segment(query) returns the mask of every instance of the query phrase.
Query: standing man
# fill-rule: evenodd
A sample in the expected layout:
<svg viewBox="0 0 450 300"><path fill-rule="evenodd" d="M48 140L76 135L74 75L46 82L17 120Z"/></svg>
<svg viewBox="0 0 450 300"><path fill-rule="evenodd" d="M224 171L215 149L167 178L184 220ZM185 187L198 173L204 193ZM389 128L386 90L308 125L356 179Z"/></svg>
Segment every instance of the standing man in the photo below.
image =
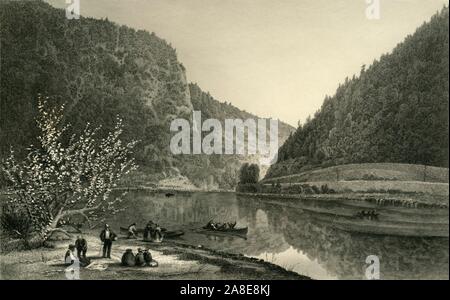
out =
<svg viewBox="0 0 450 300"><path fill-rule="evenodd" d="M117 236L116 235L110 228L108 224L105 224L105 226L100 235L100 238L103 243L103 258L111 258L110 256L111 252L112 242L115 241Z"/></svg>
<svg viewBox="0 0 450 300"><path fill-rule="evenodd" d="M144 240L151 240L152 238L152 234L154 223L151 219L147 224L144 230Z"/></svg>
<svg viewBox="0 0 450 300"><path fill-rule="evenodd" d="M75 246L77 251L77 257L80 259L86 259L87 246L87 242L85 238L81 235L79 235L76 240L75 242Z"/></svg>

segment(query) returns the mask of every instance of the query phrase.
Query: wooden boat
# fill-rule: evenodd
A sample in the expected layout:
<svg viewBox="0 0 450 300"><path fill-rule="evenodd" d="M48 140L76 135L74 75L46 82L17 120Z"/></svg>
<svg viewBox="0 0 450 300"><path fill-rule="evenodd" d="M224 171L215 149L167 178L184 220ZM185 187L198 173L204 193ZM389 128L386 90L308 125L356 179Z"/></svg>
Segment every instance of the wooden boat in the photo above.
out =
<svg viewBox="0 0 450 300"><path fill-rule="evenodd" d="M358 217L338 216L339 215L328 216L324 214L319 214L313 217L318 220L323 224L348 232L356 232L368 234L398 236L425 237L449 237L448 219L446 222L428 222L424 223L422 222L418 223L411 219L411 221L393 221L381 219L374 220L362 219Z"/></svg>
<svg viewBox="0 0 450 300"><path fill-rule="evenodd" d="M145 239L142 241L149 242L162 242L163 239L167 239L180 237L180 236L184 235L184 231L180 230L177 230L173 231L168 231L162 232L162 237L158 239L153 239L151 238Z"/></svg>
<svg viewBox="0 0 450 300"><path fill-rule="evenodd" d="M163 237L166 238L173 238L178 237L184 235L184 231L180 230L178 230L170 231L164 228L162 228ZM122 227L120 227L120 229L121 233L128 234L128 228ZM138 235L144 233L144 229L140 228L137 228L136 231Z"/></svg>
<svg viewBox="0 0 450 300"><path fill-rule="evenodd" d="M136 232L139 234L143 234L145 230L144 228L136 228ZM128 233L128 228L124 227L120 227L121 234L122 233ZM165 228L161 228L162 233L163 232L165 232L168 230Z"/></svg>
<svg viewBox="0 0 450 300"><path fill-rule="evenodd" d="M180 230L176 230L172 231L163 231L163 237L166 238L174 238L184 235L184 231Z"/></svg>
<svg viewBox="0 0 450 300"><path fill-rule="evenodd" d="M215 229L204 227L203 227L195 232L206 234L216 235L225 236L233 236L242 238L246 239L246 238L248 231L248 227L243 228L223 229Z"/></svg>

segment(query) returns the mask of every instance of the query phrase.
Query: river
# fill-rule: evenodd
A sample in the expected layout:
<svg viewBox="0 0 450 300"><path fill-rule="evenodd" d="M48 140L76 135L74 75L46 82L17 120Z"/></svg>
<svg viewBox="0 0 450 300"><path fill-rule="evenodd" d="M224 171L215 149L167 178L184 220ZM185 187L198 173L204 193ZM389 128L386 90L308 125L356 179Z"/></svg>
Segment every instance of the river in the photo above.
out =
<svg viewBox="0 0 450 300"><path fill-rule="evenodd" d="M124 201L126 209L114 216L110 216L108 220L115 229L136 222L139 227L143 227L148 220L152 220L171 230L180 229L185 230L185 235L177 239L178 242L203 246L217 250L241 254L251 257L260 258L301 274L317 279L364 279L367 267L366 258L370 255L378 256L380 263L380 279L449 279L449 242L447 237L405 237L385 235L378 235L341 230L334 227L333 222L325 221L324 216L318 217L318 213L285 204L290 202L277 203L239 196L232 193L196 193L190 194L178 193L172 197L146 191L133 191L126 195ZM219 236L196 232L211 219L222 222L237 222L236 227L248 227L247 238L228 236ZM340 204L330 204L330 210L334 209L333 205Z"/></svg>

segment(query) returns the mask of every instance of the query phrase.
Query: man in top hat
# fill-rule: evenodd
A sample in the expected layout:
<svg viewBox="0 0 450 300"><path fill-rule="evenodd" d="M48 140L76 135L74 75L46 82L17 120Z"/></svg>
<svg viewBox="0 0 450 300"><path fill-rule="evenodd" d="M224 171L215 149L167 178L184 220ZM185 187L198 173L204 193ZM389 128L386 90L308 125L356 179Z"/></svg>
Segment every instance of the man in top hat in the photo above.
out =
<svg viewBox="0 0 450 300"><path fill-rule="evenodd" d="M100 238L103 243L103 258L111 258L111 252L112 242L116 240L117 235L111 230L108 224L105 224L105 228L101 231Z"/></svg>

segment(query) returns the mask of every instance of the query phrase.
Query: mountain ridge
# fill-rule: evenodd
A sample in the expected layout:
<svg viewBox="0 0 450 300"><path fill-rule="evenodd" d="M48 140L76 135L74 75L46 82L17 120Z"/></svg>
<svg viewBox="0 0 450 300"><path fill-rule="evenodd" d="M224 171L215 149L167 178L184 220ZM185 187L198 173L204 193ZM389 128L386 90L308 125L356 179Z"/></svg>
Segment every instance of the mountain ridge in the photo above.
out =
<svg viewBox="0 0 450 300"><path fill-rule="evenodd" d="M134 156L141 169L133 179L139 184L154 183L171 176L185 175L198 186L207 187L232 188L235 183L234 177L239 164L246 159L238 156L209 158L204 155L187 157L172 154L169 147L171 138L170 123L175 118L191 119L194 108L189 81L186 77L185 67L179 61L175 50L169 43L152 33L116 24L107 20L82 17L77 20L67 20L64 10L55 8L43 1L0 1L2 62L0 90L0 159L6 156L12 146L18 156L23 156L30 144L36 145L38 131L34 120L37 114L37 99L39 95L47 97L52 105L65 105L65 122L70 123L74 133L80 132L88 123L101 128L102 134L112 130L116 115L120 115L124 122L124 141L139 140ZM223 104L210 96L209 106L218 108L222 119L228 112L234 116L248 116L233 106ZM208 110L199 101L197 108ZM199 96L204 93L198 86L196 91ZM281 128L294 128L281 124ZM225 176L222 169L228 166ZM213 115L208 112L208 117L219 117ZM286 136L280 136L281 141L285 140ZM225 180L220 177L230 177Z"/></svg>
<svg viewBox="0 0 450 300"><path fill-rule="evenodd" d="M448 31L448 6L444 8L416 30L414 34L409 35L388 54L383 55L368 68L364 64L358 77L348 78L337 88L335 95L325 98L321 108L304 124L300 126L279 149L279 161L268 170L267 178L299 173L311 169L354 163L373 163L377 162L419 164L448 167L448 65L449 44Z"/></svg>

